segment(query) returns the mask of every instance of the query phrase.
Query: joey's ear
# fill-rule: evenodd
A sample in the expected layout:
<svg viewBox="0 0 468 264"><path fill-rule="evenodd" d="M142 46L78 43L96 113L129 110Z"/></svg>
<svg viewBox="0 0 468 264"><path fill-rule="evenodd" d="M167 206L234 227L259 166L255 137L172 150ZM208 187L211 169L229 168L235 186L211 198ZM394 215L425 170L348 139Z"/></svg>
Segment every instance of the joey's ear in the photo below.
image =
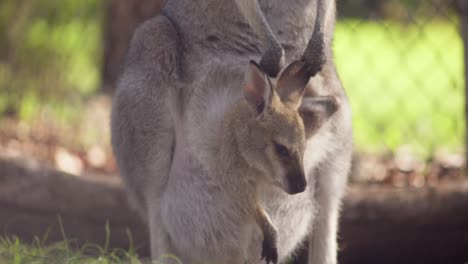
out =
<svg viewBox="0 0 468 264"><path fill-rule="evenodd" d="M301 104L301 102L306 86L310 79L310 75L307 70L305 62L299 60L291 63L283 72L280 77L278 81L276 90L282 101L285 105L293 109L298 109Z"/></svg>
<svg viewBox="0 0 468 264"><path fill-rule="evenodd" d="M318 96L314 97L310 97L302 99L302 104L299 109L299 113L303 119L305 130L306 138L310 138L338 109L340 105L339 97L334 96Z"/></svg>
<svg viewBox="0 0 468 264"><path fill-rule="evenodd" d="M271 103L271 99L272 93L270 85L265 73L261 70L257 63L251 61L249 64L249 68L246 74L246 78L243 87L244 96L246 100L252 108L257 114L261 114L267 106Z"/></svg>

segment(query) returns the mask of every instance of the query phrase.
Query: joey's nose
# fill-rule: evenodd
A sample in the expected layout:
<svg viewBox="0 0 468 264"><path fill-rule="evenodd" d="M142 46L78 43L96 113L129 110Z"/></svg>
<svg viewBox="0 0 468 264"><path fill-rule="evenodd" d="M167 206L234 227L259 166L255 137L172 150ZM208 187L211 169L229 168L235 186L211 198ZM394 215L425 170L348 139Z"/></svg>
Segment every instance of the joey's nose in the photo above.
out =
<svg viewBox="0 0 468 264"><path fill-rule="evenodd" d="M297 194L305 191L307 184L305 177L303 174L298 174L300 175L294 175L293 177L289 177L289 194L294 195L292 194Z"/></svg>

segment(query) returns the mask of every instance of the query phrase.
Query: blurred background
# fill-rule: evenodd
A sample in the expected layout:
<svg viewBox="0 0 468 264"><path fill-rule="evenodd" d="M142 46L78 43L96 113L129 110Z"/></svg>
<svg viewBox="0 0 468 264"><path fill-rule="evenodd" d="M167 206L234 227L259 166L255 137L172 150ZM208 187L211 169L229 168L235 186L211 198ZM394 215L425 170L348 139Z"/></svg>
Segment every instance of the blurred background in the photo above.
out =
<svg viewBox="0 0 468 264"><path fill-rule="evenodd" d="M443 0L341 0L337 3L339 16L334 43L335 58L340 76L348 93L353 112L355 151L352 175L349 207L375 206L386 208L385 201L396 199L402 211L401 223L416 215L405 211L418 208L417 203L428 197L436 197L438 204L427 198L430 213L437 213L438 208L449 208L465 197L465 117L465 73L462 19L468 20L467 1ZM15 179L26 174L35 179L34 171L64 173L65 177L83 179L118 186L117 172L109 144L109 111L116 80L133 31L144 20L156 14L162 5L161 1L153 0L0 0L0 161L0 187L0 199L16 206L30 206L29 201L22 202L14 195L23 194L43 183L21 189ZM445 257L451 256L454 264L466 261L467 243L462 246L457 239L468 238L468 226L451 232L449 240L457 244ZM352 247L346 236L360 234L356 231L344 229L344 262L365 263L358 261L361 254L353 255L347 247ZM344 221L352 222L364 218L374 222L367 211L360 215L345 208ZM34 232L4 228L4 234L30 238L34 237ZM49 198L54 201L47 208L68 212L68 207L55 205L56 199ZM60 185L59 180L47 185L48 191ZM398 211L387 210L388 215L399 215ZM391 236L391 226L384 235ZM389 196L380 196L385 189ZM430 215L434 220L441 215ZM21 174L10 177L11 172ZM450 195L456 195L455 203Z"/></svg>
<svg viewBox="0 0 468 264"><path fill-rule="evenodd" d="M441 166L461 168L463 164L464 128L464 101L463 44L460 32L460 16L454 0L423 0L389 1L346 0L338 2L339 16L334 47L338 70L349 96L353 110L358 173L354 173L353 180L393 182L398 185L404 184L390 170L401 170L419 175L410 184L423 185L429 176L440 177ZM89 168L111 172L115 170L109 148L109 135L107 125L109 101L131 34L138 24L157 13L161 5L158 1L47 0L31 1L3 0L0 4L0 152L7 156L24 155L43 160L53 166L79 175ZM70 160L68 167L59 160Z"/></svg>

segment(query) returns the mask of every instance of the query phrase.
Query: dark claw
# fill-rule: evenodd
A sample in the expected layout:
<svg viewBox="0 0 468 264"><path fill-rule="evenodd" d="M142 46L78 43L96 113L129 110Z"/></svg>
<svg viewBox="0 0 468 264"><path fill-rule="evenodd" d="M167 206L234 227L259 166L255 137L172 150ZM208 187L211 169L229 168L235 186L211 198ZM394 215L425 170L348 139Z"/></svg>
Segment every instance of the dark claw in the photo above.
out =
<svg viewBox="0 0 468 264"><path fill-rule="evenodd" d="M275 245L271 245L272 240L264 239L262 245L262 256L261 260L265 259L267 264L268 264L271 262L273 262L275 264L278 262L278 251Z"/></svg>
<svg viewBox="0 0 468 264"><path fill-rule="evenodd" d="M260 64L261 69L270 77L276 78L279 73L283 67L285 62L284 55L284 53L282 47L278 47L277 49L273 49L266 52L262 57L259 64Z"/></svg>
<svg viewBox="0 0 468 264"><path fill-rule="evenodd" d="M280 65L271 63L270 62L266 62L262 60L260 63L262 69L268 76L273 78L277 77L277 76L281 69L280 67L281 67Z"/></svg>
<svg viewBox="0 0 468 264"><path fill-rule="evenodd" d="M307 70L310 77L313 77L322 70L326 62L325 44L323 40L324 39L323 32L319 31L316 31L309 42L307 47L301 59L306 63Z"/></svg>

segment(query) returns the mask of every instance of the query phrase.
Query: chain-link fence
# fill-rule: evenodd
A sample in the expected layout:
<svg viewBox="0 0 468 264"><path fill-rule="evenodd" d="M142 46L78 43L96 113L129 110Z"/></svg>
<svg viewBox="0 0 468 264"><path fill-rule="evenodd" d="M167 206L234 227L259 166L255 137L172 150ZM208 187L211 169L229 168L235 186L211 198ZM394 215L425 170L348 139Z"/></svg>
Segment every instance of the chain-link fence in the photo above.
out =
<svg viewBox="0 0 468 264"><path fill-rule="evenodd" d="M341 77L348 92L353 109L356 146L362 150L389 150L393 151L402 146L409 146L416 154L429 155L441 149L459 151L463 144L464 123L463 116L464 91L463 86L463 46L459 31L459 20L455 7L455 1L354 1L338 1L342 16L338 24L335 42L336 59Z"/></svg>
<svg viewBox="0 0 468 264"><path fill-rule="evenodd" d="M426 183L429 175L439 179L445 173L444 167L456 168L459 177L463 163L464 123L463 112L464 104L463 45L459 30L459 16L456 0L406 1L379 1L350 0L338 2L340 18L337 26L334 50L339 72L349 96L352 107L356 149L359 153L356 164L357 170L355 174L367 180L394 181L393 177L403 175L404 181L418 179L416 185Z"/></svg>

